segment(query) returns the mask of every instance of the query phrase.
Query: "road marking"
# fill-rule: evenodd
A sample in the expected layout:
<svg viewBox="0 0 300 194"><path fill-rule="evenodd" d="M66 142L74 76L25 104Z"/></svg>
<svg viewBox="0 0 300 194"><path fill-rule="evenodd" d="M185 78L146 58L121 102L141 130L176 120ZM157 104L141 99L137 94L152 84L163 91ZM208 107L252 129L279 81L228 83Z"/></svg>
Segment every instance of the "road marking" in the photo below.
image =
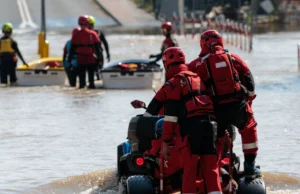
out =
<svg viewBox="0 0 300 194"><path fill-rule="evenodd" d="M19 26L20 29L24 29L27 27L25 26L35 29L39 27L34 23L30 13L28 5L26 1L27 0L17 0L17 3L21 18L22 21L20 25Z"/></svg>
<svg viewBox="0 0 300 194"><path fill-rule="evenodd" d="M26 18L24 12L23 8L22 10L22 5L21 0L17 0L17 4L20 14L21 19L22 21L20 25L19 26L20 29L24 29L26 27L27 23Z"/></svg>
<svg viewBox="0 0 300 194"><path fill-rule="evenodd" d="M34 23L30 13L30 11L27 3L26 0L21 0L22 4L23 2L23 6L27 19L28 25L33 28L37 28L38 26Z"/></svg>

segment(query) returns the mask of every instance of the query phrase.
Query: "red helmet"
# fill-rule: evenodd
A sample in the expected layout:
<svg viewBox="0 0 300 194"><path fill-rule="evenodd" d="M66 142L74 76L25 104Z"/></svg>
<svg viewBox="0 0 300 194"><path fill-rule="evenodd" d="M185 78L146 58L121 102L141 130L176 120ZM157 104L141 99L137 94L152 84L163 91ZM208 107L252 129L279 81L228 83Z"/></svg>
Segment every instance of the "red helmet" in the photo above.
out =
<svg viewBox="0 0 300 194"><path fill-rule="evenodd" d="M162 29L166 29L167 31L171 31L172 29L172 23L170 22L164 22L161 26Z"/></svg>
<svg viewBox="0 0 300 194"><path fill-rule="evenodd" d="M185 56L183 51L178 47L171 47L167 49L166 49L163 54L162 58L164 65L165 69L167 69L170 64L175 63L181 63L185 64Z"/></svg>
<svg viewBox="0 0 300 194"><path fill-rule="evenodd" d="M88 26L89 24L89 19L88 15L81 15L78 19L78 24L81 25Z"/></svg>
<svg viewBox="0 0 300 194"><path fill-rule="evenodd" d="M208 30L206 31L201 34L201 38L200 43L201 48L205 48L203 47L207 46L210 48L210 47L215 44L220 45L223 47L223 40L219 32L215 30Z"/></svg>

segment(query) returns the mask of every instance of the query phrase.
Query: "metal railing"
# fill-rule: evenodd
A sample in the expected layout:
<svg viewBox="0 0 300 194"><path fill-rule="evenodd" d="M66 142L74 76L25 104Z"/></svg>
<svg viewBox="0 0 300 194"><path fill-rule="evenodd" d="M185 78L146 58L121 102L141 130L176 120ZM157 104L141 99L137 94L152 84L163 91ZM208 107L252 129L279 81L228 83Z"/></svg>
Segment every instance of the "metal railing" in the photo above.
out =
<svg viewBox="0 0 300 194"><path fill-rule="evenodd" d="M185 13L183 19L177 16L176 12L173 13L172 22L174 27L172 32L179 35L184 35L185 37L189 37L194 38L198 34L200 34L205 31L209 29L214 29L220 32L224 39L225 43L245 51L251 52L252 48L252 38L251 27L245 24L237 22L232 20L226 19L224 15L220 15L216 17L214 21L206 20L203 19L203 15L199 14L198 15L192 12L190 13Z"/></svg>

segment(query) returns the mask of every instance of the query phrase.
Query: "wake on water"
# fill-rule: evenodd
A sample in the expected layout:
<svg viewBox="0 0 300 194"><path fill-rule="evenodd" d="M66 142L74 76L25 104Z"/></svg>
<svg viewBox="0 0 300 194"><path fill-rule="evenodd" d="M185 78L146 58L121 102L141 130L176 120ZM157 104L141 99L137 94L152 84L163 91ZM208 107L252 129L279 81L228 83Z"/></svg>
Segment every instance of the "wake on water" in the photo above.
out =
<svg viewBox="0 0 300 194"><path fill-rule="evenodd" d="M101 171L92 172L78 176L69 177L63 180L59 180L39 187L29 191L25 194L41 194L39 193L48 194L117 194L121 193L122 187L117 185L116 170L114 169L99 170ZM267 173L267 172L262 174L267 186L268 194L300 194L300 183L299 179L291 177L290 175L282 173Z"/></svg>

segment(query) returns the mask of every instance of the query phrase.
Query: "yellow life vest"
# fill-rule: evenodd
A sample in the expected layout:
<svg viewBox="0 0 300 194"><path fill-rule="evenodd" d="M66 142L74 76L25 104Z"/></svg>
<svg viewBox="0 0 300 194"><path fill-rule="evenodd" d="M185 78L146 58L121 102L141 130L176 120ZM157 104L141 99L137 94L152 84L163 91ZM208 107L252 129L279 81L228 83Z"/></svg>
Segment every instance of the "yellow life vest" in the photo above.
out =
<svg viewBox="0 0 300 194"><path fill-rule="evenodd" d="M12 43L11 39L4 39L0 40L0 53L15 53L15 51L12 47L12 45L11 47Z"/></svg>

